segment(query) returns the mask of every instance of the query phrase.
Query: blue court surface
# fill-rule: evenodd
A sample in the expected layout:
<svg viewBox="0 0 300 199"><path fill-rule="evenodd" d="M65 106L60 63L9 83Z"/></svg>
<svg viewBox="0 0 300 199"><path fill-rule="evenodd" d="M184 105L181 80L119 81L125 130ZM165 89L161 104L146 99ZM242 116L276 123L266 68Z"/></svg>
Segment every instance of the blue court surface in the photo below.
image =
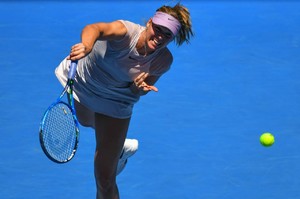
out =
<svg viewBox="0 0 300 199"><path fill-rule="evenodd" d="M139 151L129 161L127 167L118 178L121 199L300 199L300 22L300 3L294 1L180 1L189 8L192 16L195 35L190 44L177 48L173 43L170 47L175 58L172 70L160 79L157 85L159 92L148 94L136 105L129 132L129 137L138 139L140 143ZM78 152L73 160L67 164L56 164L47 159L40 148L38 137L39 122L46 107L58 96L62 89L54 74L54 69L69 52L70 47L79 41L81 29L87 24L102 21L124 19L143 24L151 17L157 8L164 4L173 4L177 1L11 1L0 1L0 65L1 69L0 96L0 134L0 199L88 199L95 198L95 186L93 174L94 134L92 130L82 127ZM271 147L262 147L259 142L259 135L268 131L275 135L276 143Z"/></svg>

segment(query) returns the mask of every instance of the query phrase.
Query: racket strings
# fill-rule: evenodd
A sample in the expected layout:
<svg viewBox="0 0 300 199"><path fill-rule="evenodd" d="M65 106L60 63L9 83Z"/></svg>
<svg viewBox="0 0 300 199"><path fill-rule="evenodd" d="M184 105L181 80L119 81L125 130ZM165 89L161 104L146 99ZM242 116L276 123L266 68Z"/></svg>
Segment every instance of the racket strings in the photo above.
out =
<svg viewBox="0 0 300 199"><path fill-rule="evenodd" d="M78 130L76 125L71 111L69 107L62 103L58 103L53 107L49 110L45 118L44 117L43 134L44 146L50 156L56 160L60 162L64 162L71 158L74 154L76 146L77 132Z"/></svg>

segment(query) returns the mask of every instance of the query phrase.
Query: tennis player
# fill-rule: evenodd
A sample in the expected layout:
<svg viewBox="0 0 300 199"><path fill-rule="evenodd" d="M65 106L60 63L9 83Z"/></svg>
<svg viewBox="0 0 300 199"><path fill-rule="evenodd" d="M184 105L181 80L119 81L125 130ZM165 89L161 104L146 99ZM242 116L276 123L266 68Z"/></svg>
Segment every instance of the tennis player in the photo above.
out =
<svg viewBox="0 0 300 199"><path fill-rule="evenodd" d="M140 96L144 95L151 91L157 92L158 90L154 85L157 80L166 72L169 70L174 58L166 45L173 41L179 46L186 42L189 43L190 38L193 34L190 13L186 7L179 3L174 6L164 6L160 7L144 26L125 20L119 20L108 23L96 23L85 26L81 34L81 43L75 44L71 49L70 55L60 63L55 72L58 79L64 85L66 84L68 71L70 60L78 60L77 76L74 85L74 94L76 110L79 122L84 126L95 128L96 146L94 162L94 171L97 189L97 199L119 199L119 193L116 182L116 177L123 169L127 163L127 159L135 153L138 148L138 141L134 139L126 139L127 133L134 104L139 101Z"/></svg>

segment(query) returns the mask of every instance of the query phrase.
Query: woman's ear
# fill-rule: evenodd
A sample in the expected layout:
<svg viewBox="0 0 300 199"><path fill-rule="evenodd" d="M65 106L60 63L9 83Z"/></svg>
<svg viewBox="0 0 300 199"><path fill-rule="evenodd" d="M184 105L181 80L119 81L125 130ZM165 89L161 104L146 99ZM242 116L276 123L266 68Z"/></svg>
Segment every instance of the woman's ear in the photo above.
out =
<svg viewBox="0 0 300 199"><path fill-rule="evenodd" d="M152 23L152 18L150 18L147 23L146 25L147 29Z"/></svg>

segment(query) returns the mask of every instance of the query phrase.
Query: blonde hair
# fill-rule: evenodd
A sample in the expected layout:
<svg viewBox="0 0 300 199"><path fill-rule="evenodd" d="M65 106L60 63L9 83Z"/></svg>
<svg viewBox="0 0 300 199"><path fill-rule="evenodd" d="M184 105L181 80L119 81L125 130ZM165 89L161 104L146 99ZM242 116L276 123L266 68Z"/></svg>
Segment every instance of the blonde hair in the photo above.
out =
<svg viewBox="0 0 300 199"><path fill-rule="evenodd" d="M192 29L192 26L190 14L187 8L181 4L179 3L177 3L174 7L168 6L165 5L157 9L156 11L159 11L164 12L178 19L181 24L181 27L178 33L175 38L175 43L179 46L183 44L184 42L189 43L192 36L194 36L194 33Z"/></svg>

